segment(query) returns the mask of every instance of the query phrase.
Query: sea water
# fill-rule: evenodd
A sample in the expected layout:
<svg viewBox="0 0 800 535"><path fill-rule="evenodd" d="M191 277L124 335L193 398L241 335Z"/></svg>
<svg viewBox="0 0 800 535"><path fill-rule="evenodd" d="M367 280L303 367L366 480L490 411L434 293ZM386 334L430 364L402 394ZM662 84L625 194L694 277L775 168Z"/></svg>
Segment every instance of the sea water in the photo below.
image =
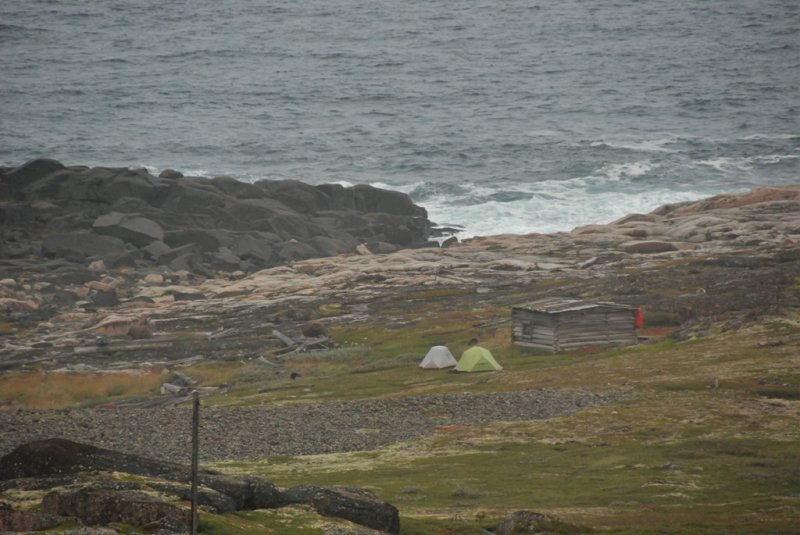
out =
<svg viewBox="0 0 800 535"><path fill-rule="evenodd" d="M201 0L103 2L82 0L3 0L0 11L0 165L15 166L40 156L74 164L175 169L198 176L228 175L243 181L290 178L312 183L370 184L407 192L437 224L462 226L459 236L559 231L718 193L742 191L759 185L800 184L800 1L783 0Z"/></svg>

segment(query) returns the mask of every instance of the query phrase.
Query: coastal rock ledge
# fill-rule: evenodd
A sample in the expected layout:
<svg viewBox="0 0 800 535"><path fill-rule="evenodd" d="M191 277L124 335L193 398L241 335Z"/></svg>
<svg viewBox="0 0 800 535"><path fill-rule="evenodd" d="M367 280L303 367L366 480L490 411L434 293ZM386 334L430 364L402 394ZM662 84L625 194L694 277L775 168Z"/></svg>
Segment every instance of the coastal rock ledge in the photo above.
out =
<svg viewBox="0 0 800 535"><path fill-rule="evenodd" d="M164 170L157 178L144 169L68 166L50 159L36 159L15 168L0 168L0 259L34 259L44 257L85 264L100 259L109 267L131 266L140 268L158 266L210 276L215 272L254 271L302 259L331 256L355 251L359 246L363 252L390 252L403 248L427 246L431 226L425 209L414 204L406 194L363 185L349 187L333 184L314 186L291 180L263 180L250 184L227 177L186 177L173 170Z"/></svg>

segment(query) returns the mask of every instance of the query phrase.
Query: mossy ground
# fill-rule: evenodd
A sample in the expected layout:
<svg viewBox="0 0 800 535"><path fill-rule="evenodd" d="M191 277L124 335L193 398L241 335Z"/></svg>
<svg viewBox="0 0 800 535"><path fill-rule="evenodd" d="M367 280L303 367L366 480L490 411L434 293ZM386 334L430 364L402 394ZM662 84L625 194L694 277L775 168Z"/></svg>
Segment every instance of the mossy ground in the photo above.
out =
<svg viewBox="0 0 800 535"><path fill-rule="evenodd" d="M499 422L479 427L443 427L430 437L373 451L326 455L264 458L258 461L219 463L213 467L234 475L260 475L282 487L305 483L367 487L400 510L402 535L482 534L510 512L525 509L547 514L557 519L549 528L551 533L800 533L800 321L790 312L733 329L715 326L706 337L685 341L665 339L628 348L549 355L511 346L507 306L493 304L464 310L449 306L456 294L428 302L386 303L381 322L332 325L330 335L342 345L336 350L309 353L285 360L285 367L300 374L299 380L273 376L253 377L241 362L206 364L184 370L207 384L231 381L231 391L205 400L206 404L300 403L324 399L366 399L428 393L505 391L538 388L561 388L627 392L623 400L553 419L524 422ZM318 517L304 508L202 516L201 532L218 534L261 533L318 534L335 521ZM497 373L462 374L422 370L416 365L432 344L447 344L457 356L474 335L493 352L505 370Z"/></svg>
<svg viewBox="0 0 800 535"><path fill-rule="evenodd" d="M369 326L342 326L333 336L360 349L350 363L340 354L326 376L324 359L316 362L319 375L303 394L291 394L291 400L363 398L433 392L481 392L539 388L579 388L596 391L627 391L626 399L554 419L528 422L498 422L483 427L442 427L431 437L374 451L332 455L269 458L249 463L221 463L216 467L233 474L258 474L281 486L308 483L363 486L400 508L403 534L481 533L511 511L526 509L549 514L561 521L551 532L674 533L800 533L800 327L789 316L685 342L668 340L616 350L555 355L535 353L509 345L509 324L479 328L485 321L478 312L468 320L428 322L396 328ZM469 335L476 332L506 369L501 373L461 374L424 371L397 354L415 353L419 359L432 343L448 343L455 353L462 350ZM366 362L385 362L384 368L358 373ZM269 394L274 402L287 401L287 391L274 390Z"/></svg>

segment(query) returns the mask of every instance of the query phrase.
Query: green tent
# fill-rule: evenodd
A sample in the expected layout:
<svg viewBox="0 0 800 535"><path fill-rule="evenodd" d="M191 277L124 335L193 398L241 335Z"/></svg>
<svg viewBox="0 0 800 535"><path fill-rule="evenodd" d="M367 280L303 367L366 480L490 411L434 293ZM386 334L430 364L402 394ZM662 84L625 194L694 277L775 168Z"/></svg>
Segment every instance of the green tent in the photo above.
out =
<svg viewBox="0 0 800 535"><path fill-rule="evenodd" d="M487 371L502 370L502 368L496 361L489 350L480 346L473 346L464 352L455 368L456 371L467 372Z"/></svg>

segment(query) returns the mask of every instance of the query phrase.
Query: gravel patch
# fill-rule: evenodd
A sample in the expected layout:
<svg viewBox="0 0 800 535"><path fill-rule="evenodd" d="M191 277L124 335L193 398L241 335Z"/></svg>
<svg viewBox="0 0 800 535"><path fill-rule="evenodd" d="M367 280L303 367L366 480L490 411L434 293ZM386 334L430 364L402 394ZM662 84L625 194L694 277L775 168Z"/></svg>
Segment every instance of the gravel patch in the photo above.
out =
<svg viewBox="0 0 800 535"><path fill-rule="evenodd" d="M324 402L315 404L271 407L201 407L200 444L200 461L249 460L271 455L302 455L369 450L432 434L436 427L450 425L480 425L495 421L519 421L545 419L573 413L584 408L623 399L622 393L602 394L570 390L539 389L506 393L429 395L370 400ZM13 410L0 412L0 455L5 455L18 445L37 439L59 437L116 450L182 463L190 462L191 412L189 407L156 408L70 409L47 411Z"/></svg>

